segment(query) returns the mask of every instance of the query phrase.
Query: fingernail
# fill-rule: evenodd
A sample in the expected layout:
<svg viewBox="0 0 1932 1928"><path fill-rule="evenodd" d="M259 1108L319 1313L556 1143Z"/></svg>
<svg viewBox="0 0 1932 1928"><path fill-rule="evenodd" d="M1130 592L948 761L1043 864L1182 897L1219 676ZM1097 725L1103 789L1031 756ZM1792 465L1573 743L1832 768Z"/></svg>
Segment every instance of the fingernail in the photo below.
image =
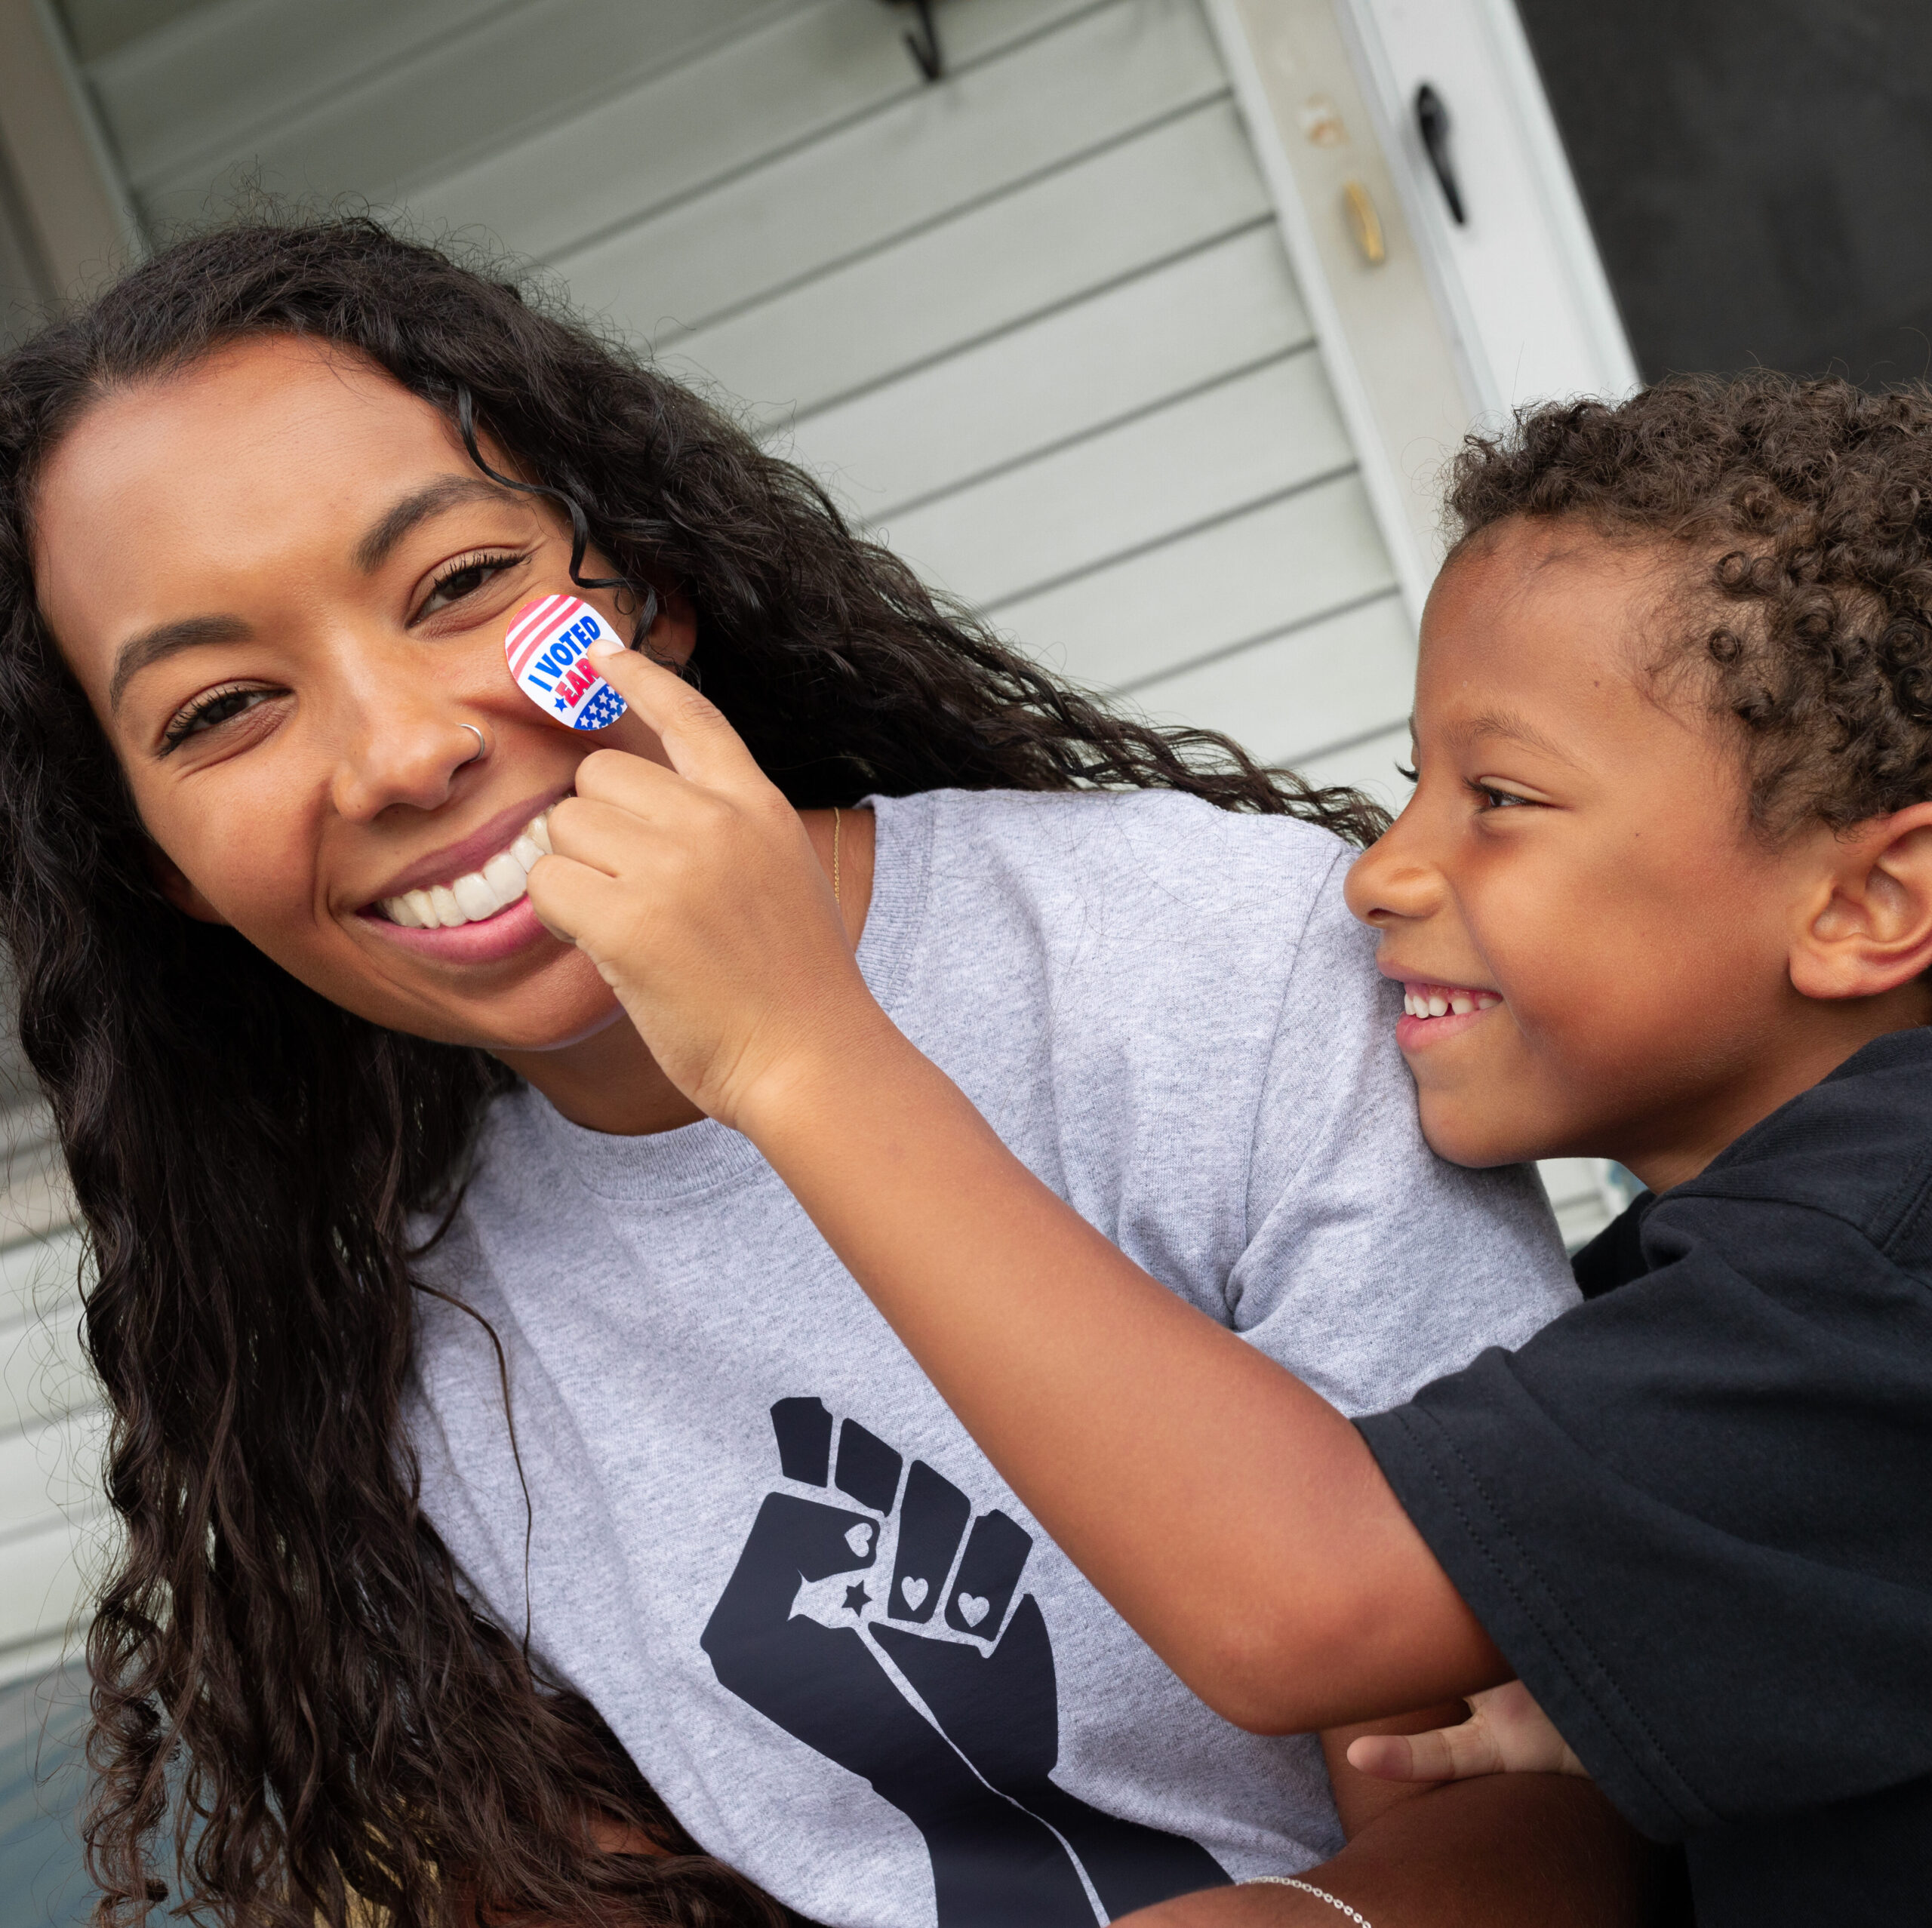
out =
<svg viewBox="0 0 1932 1928"><path fill-rule="evenodd" d="M586 653L591 657L605 657L626 652L627 647L618 636L607 632L600 635L589 644Z"/></svg>

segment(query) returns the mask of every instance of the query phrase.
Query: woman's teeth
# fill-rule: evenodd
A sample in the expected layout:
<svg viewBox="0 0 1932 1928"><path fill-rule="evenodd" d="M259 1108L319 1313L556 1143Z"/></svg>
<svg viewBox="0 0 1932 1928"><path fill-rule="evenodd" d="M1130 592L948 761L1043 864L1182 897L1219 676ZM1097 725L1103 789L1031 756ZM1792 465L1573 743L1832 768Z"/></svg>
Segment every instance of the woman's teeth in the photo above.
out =
<svg viewBox="0 0 1932 1928"><path fill-rule="evenodd" d="M382 899L381 908L392 921L408 928L450 927L488 919L524 896L528 874L540 856L552 853L546 813L534 818L507 849L490 859L480 869L458 878L447 886L440 884Z"/></svg>
<svg viewBox="0 0 1932 1928"><path fill-rule="evenodd" d="M1439 1018L1450 1015L1464 1015L1489 1009L1503 1001L1497 994L1485 990L1442 986L1408 984L1404 986L1404 1009L1407 1016L1420 1019Z"/></svg>

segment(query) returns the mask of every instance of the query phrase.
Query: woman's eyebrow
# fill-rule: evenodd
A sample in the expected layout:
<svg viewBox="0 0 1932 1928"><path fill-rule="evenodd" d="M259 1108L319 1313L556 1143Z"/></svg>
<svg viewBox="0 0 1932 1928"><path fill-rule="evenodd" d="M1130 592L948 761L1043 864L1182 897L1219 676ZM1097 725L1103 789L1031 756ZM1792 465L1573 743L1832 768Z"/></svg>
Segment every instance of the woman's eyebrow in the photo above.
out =
<svg viewBox="0 0 1932 1928"><path fill-rule="evenodd" d="M128 641L117 651L108 690L109 715L117 712L128 683L140 669L179 651L195 647L247 640L251 633L248 624L238 617L212 614L163 623Z"/></svg>
<svg viewBox="0 0 1932 1928"><path fill-rule="evenodd" d="M505 505L517 500L509 492L480 477L449 475L438 478L403 496L370 527L355 546L352 557L358 570L368 574L379 568L403 538L420 523L459 503L480 500Z"/></svg>

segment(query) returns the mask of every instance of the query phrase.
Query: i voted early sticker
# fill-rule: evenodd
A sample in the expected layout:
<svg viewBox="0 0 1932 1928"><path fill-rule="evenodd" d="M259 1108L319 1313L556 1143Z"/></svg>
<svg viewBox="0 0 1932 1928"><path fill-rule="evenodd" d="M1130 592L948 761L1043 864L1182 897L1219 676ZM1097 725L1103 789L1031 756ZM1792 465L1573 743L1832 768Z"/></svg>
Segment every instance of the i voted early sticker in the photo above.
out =
<svg viewBox="0 0 1932 1928"><path fill-rule="evenodd" d="M577 596L554 595L528 603L517 611L507 632L505 646L509 668L515 682L537 706L575 730L594 730L606 727L625 714L626 700L599 675L586 651L601 637L621 642L595 610Z"/></svg>

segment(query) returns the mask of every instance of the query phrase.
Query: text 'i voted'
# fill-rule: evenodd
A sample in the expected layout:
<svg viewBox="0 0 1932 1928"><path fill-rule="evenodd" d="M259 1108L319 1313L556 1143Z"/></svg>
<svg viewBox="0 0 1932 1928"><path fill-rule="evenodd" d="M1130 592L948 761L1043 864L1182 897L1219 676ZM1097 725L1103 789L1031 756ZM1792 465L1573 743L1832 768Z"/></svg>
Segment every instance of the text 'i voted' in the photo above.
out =
<svg viewBox="0 0 1932 1928"><path fill-rule="evenodd" d="M507 632L504 646L509 671L518 685L538 707L577 730L601 730L625 713L626 701L598 672L586 652L600 637L620 641L594 608L575 596L556 595L532 601L516 611Z"/></svg>

